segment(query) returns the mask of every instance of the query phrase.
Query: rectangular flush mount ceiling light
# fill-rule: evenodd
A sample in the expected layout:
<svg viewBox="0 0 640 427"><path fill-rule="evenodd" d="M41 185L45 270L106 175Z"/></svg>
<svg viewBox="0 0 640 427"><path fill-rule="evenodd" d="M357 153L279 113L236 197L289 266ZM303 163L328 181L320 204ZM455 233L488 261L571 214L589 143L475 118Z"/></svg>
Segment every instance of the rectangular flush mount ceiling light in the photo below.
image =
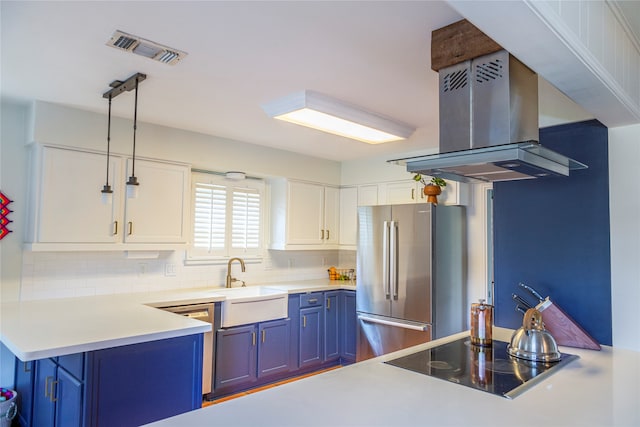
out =
<svg viewBox="0 0 640 427"><path fill-rule="evenodd" d="M341 136L372 144L384 143L408 138L416 130L412 126L362 109L358 107L313 91L305 90L276 100L262 106L263 110L271 117Z"/></svg>

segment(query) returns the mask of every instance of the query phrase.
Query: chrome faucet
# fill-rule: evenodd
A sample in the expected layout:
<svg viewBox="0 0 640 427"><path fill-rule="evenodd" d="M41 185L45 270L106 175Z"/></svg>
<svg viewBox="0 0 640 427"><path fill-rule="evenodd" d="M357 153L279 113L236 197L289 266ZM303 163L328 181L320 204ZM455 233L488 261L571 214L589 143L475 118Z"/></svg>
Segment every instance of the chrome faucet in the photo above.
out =
<svg viewBox="0 0 640 427"><path fill-rule="evenodd" d="M226 279L226 288L231 288L232 286L232 282L235 282L239 280L231 276L231 266L232 262L236 260L240 262L242 272L245 272L245 265L244 261L240 258L234 257L236 258L232 258L228 261L228 265ZM245 286L245 282L243 281L242 280L243 285L241 286Z"/></svg>

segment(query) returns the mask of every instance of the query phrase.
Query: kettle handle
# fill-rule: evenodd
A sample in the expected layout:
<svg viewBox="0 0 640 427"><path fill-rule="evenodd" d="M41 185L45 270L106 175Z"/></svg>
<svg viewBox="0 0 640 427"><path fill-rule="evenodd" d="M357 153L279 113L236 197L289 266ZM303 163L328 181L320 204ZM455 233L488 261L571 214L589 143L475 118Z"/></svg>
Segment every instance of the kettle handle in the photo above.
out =
<svg viewBox="0 0 640 427"><path fill-rule="evenodd" d="M525 313L523 320L523 330L544 330L542 319L542 315L538 310L534 308L529 308Z"/></svg>

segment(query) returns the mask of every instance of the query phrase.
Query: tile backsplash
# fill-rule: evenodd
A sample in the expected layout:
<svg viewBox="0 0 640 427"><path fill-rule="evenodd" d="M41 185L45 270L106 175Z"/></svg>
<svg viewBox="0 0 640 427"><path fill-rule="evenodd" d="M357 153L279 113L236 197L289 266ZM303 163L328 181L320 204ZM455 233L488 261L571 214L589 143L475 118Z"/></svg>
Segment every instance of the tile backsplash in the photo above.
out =
<svg viewBox="0 0 640 427"><path fill-rule="evenodd" d="M20 300L29 300L158 291L206 287L224 287L227 263L208 265L184 265L184 251L161 252L157 259L128 259L123 252L34 252L24 251L21 290ZM283 282L327 278L328 266L355 268L355 251L266 251L262 261L246 261L246 272L242 273L238 262L232 265L232 275L248 284Z"/></svg>

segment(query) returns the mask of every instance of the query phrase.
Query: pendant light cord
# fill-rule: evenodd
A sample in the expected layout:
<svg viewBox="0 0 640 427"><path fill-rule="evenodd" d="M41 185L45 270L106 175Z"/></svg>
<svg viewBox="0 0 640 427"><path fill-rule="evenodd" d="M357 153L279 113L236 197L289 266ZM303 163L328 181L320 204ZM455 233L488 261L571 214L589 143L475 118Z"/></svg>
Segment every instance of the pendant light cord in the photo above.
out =
<svg viewBox="0 0 640 427"><path fill-rule="evenodd" d="M109 166L110 158L109 160L110 152L110 137L111 117L112 96L110 95L109 94L108 114L108 122L107 143L107 153L106 182L106 186L110 185L109 184Z"/></svg>
<svg viewBox="0 0 640 427"><path fill-rule="evenodd" d="M132 176L135 177L135 156L136 140L137 118L138 93L138 78L136 78L135 89L134 119L133 126L133 149L132 172Z"/></svg>

